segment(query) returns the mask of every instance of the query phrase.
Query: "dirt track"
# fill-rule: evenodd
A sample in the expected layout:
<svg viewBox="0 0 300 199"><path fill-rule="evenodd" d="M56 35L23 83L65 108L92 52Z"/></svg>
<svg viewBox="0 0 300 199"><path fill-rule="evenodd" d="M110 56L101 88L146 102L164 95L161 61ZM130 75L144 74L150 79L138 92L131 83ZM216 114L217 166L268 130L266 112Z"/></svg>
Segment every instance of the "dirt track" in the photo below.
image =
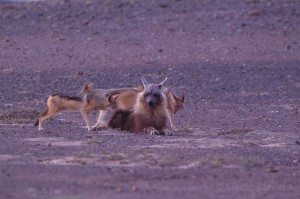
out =
<svg viewBox="0 0 300 199"><path fill-rule="evenodd" d="M0 3L0 156L0 198L90 199L95 198L300 198L300 192L300 122L299 110L300 102L300 10L300 1L276 0L245 0L213 1L209 0L121 1L61 1L54 0L45 2L27 3ZM179 94L185 94L187 98L185 109L174 116L178 129L175 136L154 136L109 130L87 133L80 113L64 113L46 123L44 131L39 131L31 125L36 117L44 109L47 96L57 92L69 95L78 95L82 84L93 81L97 87L106 88L140 85L140 76L145 76L152 82L159 82L168 77L166 85Z"/></svg>

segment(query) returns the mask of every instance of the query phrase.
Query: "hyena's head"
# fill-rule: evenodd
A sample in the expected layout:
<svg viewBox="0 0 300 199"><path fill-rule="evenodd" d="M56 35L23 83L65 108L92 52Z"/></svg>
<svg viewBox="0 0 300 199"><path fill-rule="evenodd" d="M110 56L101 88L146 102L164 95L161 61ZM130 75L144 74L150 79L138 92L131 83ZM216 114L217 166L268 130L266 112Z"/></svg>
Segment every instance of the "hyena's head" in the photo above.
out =
<svg viewBox="0 0 300 199"><path fill-rule="evenodd" d="M154 108L159 105L160 105L164 102L165 98L164 93L163 95L162 89L164 82L168 79L166 78L165 80L158 84L150 84L144 79L146 78L142 78L143 85L144 87L144 91L142 92L142 96L141 96L143 100L150 108Z"/></svg>

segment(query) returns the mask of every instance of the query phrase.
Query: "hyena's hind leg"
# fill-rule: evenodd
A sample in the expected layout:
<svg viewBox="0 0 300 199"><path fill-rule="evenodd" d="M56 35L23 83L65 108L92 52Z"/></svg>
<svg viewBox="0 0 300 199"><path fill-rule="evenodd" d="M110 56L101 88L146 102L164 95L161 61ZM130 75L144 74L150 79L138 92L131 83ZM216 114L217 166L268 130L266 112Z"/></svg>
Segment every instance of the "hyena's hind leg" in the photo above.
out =
<svg viewBox="0 0 300 199"><path fill-rule="evenodd" d="M57 110L50 110L47 108L40 117L36 120L35 125L36 127L38 124L38 129L41 130L45 129L42 126L42 122L46 120L55 116L59 111Z"/></svg>

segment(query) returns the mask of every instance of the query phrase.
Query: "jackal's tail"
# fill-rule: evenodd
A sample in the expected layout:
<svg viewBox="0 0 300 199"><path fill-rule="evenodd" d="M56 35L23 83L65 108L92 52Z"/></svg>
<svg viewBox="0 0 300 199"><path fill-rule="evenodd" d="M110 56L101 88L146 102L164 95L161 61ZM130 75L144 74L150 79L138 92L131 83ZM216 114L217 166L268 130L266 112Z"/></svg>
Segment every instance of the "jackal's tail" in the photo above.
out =
<svg viewBox="0 0 300 199"><path fill-rule="evenodd" d="M48 111L48 106L44 112L43 112L41 116L36 119L34 126L37 126L39 123L39 118L46 115L47 114L49 110Z"/></svg>

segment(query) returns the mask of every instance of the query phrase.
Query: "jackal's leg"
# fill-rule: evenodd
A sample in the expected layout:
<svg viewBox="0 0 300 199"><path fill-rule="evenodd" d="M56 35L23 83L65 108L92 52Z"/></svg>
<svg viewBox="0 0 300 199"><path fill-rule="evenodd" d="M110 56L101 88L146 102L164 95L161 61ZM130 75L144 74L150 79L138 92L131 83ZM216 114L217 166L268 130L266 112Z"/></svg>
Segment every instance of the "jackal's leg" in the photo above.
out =
<svg viewBox="0 0 300 199"><path fill-rule="evenodd" d="M107 112L107 110L100 110L99 112L99 116L96 123L93 127L93 128L98 127L103 127L107 125L103 120Z"/></svg>
<svg viewBox="0 0 300 199"><path fill-rule="evenodd" d="M92 129L91 121L90 120L89 116L89 112L83 109L80 111L87 125L88 131L91 131Z"/></svg>
<svg viewBox="0 0 300 199"><path fill-rule="evenodd" d="M38 128L39 130L43 130L42 123L44 121L53 117L58 113L61 111L57 110L50 110L48 109L47 113L39 118L38 121Z"/></svg>
<svg viewBox="0 0 300 199"><path fill-rule="evenodd" d="M174 116L174 111L170 109L168 109L167 112L167 116L169 120L171 128L173 129L177 128L175 127Z"/></svg>

